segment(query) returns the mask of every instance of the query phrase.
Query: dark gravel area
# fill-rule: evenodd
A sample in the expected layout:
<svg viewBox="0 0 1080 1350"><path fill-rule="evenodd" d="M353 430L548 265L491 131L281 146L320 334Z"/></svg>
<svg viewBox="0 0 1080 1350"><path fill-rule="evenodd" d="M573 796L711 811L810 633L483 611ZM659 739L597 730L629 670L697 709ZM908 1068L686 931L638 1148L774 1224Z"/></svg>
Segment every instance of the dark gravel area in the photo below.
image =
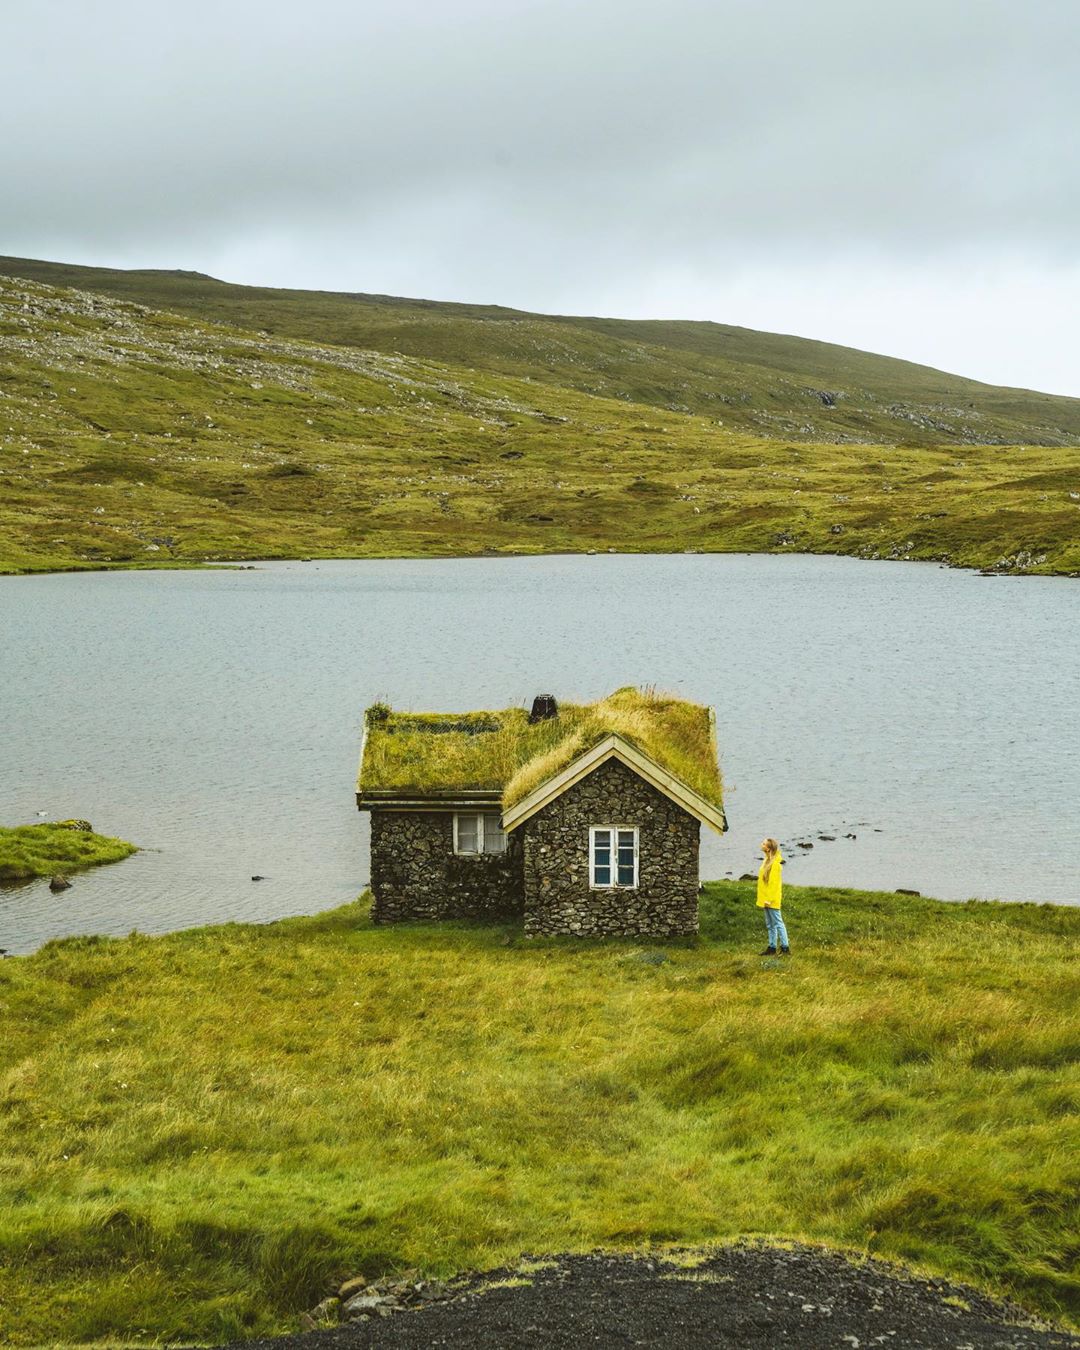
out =
<svg viewBox="0 0 1080 1350"><path fill-rule="evenodd" d="M604 1254L542 1258L454 1282L450 1299L403 1311L375 1312L336 1327L246 1343L246 1350L358 1350L363 1347L397 1347L422 1350L432 1347L470 1347L515 1350L519 1347L648 1347L710 1348L797 1347L802 1350L892 1347L908 1350L1033 1350L1080 1348L1080 1338L1037 1324L1020 1310L946 1281L921 1279L896 1267L804 1247L788 1249L744 1244L710 1251L669 1251L643 1256Z"/></svg>

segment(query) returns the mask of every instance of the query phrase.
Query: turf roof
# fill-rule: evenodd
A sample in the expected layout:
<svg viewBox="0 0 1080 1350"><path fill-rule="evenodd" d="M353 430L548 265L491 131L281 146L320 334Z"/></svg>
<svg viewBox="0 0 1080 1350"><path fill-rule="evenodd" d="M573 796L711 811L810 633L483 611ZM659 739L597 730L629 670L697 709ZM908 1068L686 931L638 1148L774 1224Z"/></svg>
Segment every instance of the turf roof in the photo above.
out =
<svg viewBox="0 0 1080 1350"><path fill-rule="evenodd" d="M368 709L359 785L361 794L427 795L488 791L500 793L504 808L510 807L612 733L622 737L716 807L722 809L722 791L711 712L709 708L648 690L625 688L592 704L560 704L557 718L530 724L524 708L449 714L398 713L380 704Z"/></svg>

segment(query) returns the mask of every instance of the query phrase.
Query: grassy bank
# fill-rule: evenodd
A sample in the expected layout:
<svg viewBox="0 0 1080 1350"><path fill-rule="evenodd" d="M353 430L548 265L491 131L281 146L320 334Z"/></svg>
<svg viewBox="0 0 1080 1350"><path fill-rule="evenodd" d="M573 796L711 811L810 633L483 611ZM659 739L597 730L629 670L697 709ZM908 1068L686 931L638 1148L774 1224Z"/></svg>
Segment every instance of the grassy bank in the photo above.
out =
<svg viewBox="0 0 1080 1350"><path fill-rule="evenodd" d="M1075 959L1080 910L933 900L793 887L785 904L796 957L782 965L758 959L762 927L748 886L716 882L705 889L701 940L646 949L627 942L523 941L514 927L450 925L372 929L362 903L311 919L197 930L159 938L73 939L0 964L2 1086L0 1135L0 1334L16 1344L109 1337L217 1338L289 1327L335 1276L413 1266L444 1273L537 1251L714 1239L739 1234L797 1235L901 1258L1014 1295L1032 1308L1079 1317L1080 1037L1075 1017L1080 981Z"/></svg>
<svg viewBox="0 0 1080 1350"><path fill-rule="evenodd" d="M756 392L770 435L750 432L729 417L628 400L618 389L591 392L529 376L229 328L83 293L0 278L0 572L96 567L192 565L209 558L384 557L630 550L836 553L869 558L909 558L1040 573L1080 573L1080 446L967 444L968 428L946 443L862 444L804 438L817 425L792 412L784 389ZM894 435L917 424L900 416Z"/></svg>
<svg viewBox="0 0 1080 1350"><path fill-rule="evenodd" d="M137 847L125 841L53 823L0 829L0 881L14 881L71 872L97 865L121 860L135 852Z"/></svg>

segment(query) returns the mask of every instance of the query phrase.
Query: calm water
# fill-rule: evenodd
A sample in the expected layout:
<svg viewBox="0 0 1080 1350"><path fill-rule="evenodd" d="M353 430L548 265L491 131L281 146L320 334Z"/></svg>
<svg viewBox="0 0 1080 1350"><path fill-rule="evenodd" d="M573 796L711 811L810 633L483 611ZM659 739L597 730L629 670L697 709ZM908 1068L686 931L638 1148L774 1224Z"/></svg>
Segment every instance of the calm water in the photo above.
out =
<svg viewBox="0 0 1080 1350"><path fill-rule="evenodd" d="M367 881L366 824L352 799L363 707L380 697L400 708L444 710L515 704L543 690L587 700L629 683L651 683L715 705L731 832L722 839L703 831L703 876L750 871L763 833L815 842L812 852L793 847L789 880L887 888L906 886L943 897L1080 900L1080 583L1069 579L989 578L935 567L810 557L604 555L534 559L269 564L253 570L0 578L0 821L15 824L77 815L146 849L126 862L77 877L74 889L54 898L43 881L0 892L0 946L19 953L62 933L156 931L226 919L257 921L323 909L353 898Z"/></svg>

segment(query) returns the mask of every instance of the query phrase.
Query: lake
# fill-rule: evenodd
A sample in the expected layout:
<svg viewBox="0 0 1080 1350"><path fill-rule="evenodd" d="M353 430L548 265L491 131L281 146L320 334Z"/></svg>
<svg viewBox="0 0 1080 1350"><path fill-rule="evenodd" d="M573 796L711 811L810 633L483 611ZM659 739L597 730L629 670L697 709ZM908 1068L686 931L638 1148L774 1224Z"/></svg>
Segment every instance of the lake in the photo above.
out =
<svg viewBox="0 0 1080 1350"><path fill-rule="evenodd" d="M122 863L77 876L72 890L53 897L44 880L0 891L0 948L22 953L59 934L166 930L224 920L260 921L332 907L355 897L367 880L366 826L353 797L363 708L380 698L400 709L454 710L528 703L537 692L590 700L626 684L651 684L715 706L730 832L722 838L703 830L702 875L709 879L756 869L758 840L771 833L789 847L788 882L915 890L945 898L1080 901L1080 583L1072 579L989 577L940 567L809 556L604 555L496 559L267 563L251 569L0 577L0 823L81 817L145 850Z"/></svg>

